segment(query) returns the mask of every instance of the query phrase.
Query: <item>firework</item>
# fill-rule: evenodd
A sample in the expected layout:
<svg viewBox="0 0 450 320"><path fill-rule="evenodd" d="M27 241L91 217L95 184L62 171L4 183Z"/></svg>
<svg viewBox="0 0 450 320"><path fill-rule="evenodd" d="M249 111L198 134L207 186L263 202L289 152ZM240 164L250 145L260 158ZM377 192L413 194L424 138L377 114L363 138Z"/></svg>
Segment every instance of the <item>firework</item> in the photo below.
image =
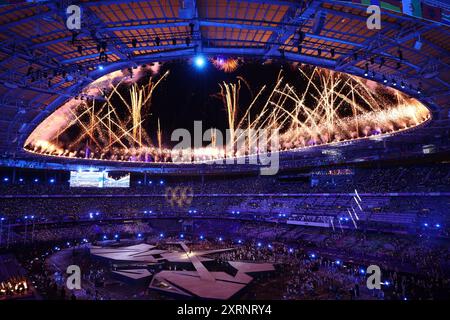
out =
<svg viewBox="0 0 450 320"><path fill-rule="evenodd" d="M264 85L254 97L247 81L238 76L236 83L219 83L220 93L226 111L228 127L231 136L224 146L215 129L211 133L211 146L184 150L175 159L171 159L171 151L163 145L161 122L157 119L156 146L151 140L142 125L149 113L152 95L164 78L168 77L168 71L155 82L151 77L147 85L141 86L133 83L128 87L129 101L117 89L122 81L112 85L110 94L102 91L105 102L98 104L95 100L78 102L70 101L54 113L35 130L26 142L26 149L33 152L52 155L128 161L183 162L200 161L255 154L259 151L253 147L257 131L279 132L278 149L273 151L287 151L387 134L407 129L419 125L430 118L429 110L419 102L396 91L380 86L376 83L353 76L322 69L314 68L310 73L298 67L299 76L306 80L306 88L301 92L285 81L281 70L270 92ZM241 107L239 98L242 81L249 90L253 99L249 106ZM75 126L80 130L80 135L67 144L62 138L66 131ZM111 100L112 95L116 95L129 113L120 116ZM242 144L236 143L246 135L247 142ZM275 137L268 135L268 143ZM45 131L50 129L51 136Z"/></svg>
<svg viewBox="0 0 450 320"><path fill-rule="evenodd" d="M239 66L239 62L237 59L233 58L229 58L217 57L218 58L211 59L212 64L218 69L228 73L234 72Z"/></svg>

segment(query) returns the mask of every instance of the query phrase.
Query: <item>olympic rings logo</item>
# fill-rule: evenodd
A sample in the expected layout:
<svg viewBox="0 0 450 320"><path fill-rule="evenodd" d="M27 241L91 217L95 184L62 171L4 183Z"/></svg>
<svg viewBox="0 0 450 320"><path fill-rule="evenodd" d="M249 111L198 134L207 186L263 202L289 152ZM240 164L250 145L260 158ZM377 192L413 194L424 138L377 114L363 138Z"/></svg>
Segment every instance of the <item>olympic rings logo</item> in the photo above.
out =
<svg viewBox="0 0 450 320"><path fill-rule="evenodd" d="M173 207L176 205L181 208L185 206L189 206L191 204L193 197L193 192L192 187L182 187L176 186L178 187L172 188L170 187L166 188L165 197L167 202L170 203L171 207Z"/></svg>

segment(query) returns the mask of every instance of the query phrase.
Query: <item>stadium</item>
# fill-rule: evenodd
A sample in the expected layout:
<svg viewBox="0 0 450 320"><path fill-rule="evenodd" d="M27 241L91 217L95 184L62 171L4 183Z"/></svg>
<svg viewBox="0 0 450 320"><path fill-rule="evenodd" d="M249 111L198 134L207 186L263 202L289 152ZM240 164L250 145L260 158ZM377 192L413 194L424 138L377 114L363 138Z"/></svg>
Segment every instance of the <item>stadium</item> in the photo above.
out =
<svg viewBox="0 0 450 320"><path fill-rule="evenodd" d="M443 0L132 0L74 1L0 1L0 300L449 300L450 282L450 4Z"/></svg>

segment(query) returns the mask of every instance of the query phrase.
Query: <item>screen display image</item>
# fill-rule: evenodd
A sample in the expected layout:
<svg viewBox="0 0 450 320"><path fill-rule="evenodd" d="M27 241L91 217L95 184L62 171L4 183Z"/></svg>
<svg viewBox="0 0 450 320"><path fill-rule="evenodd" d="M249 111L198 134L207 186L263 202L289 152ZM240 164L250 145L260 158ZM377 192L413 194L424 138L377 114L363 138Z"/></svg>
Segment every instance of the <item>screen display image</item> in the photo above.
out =
<svg viewBox="0 0 450 320"><path fill-rule="evenodd" d="M118 188L116 187L128 188L130 185L130 174L127 174L119 176L110 176L110 173L106 172L87 172L71 171L70 176L70 187L81 187L104 188Z"/></svg>

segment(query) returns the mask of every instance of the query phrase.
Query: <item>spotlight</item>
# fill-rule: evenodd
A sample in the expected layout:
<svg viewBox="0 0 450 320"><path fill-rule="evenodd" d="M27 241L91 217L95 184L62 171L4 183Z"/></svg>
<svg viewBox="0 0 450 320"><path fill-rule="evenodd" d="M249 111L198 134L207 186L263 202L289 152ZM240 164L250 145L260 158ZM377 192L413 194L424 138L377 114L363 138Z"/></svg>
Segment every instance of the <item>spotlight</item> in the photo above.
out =
<svg viewBox="0 0 450 320"><path fill-rule="evenodd" d="M98 68L100 71L104 70L104 69L103 65L99 65Z"/></svg>
<svg viewBox="0 0 450 320"><path fill-rule="evenodd" d="M392 80L392 85L394 86L398 85L397 84L396 80Z"/></svg>
<svg viewBox="0 0 450 320"><path fill-rule="evenodd" d="M419 39L415 41L414 48L415 50L420 51L422 47L422 42L420 40L420 36Z"/></svg>
<svg viewBox="0 0 450 320"><path fill-rule="evenodd" d="M383 74L383 83L387 83L388 82L385 76Z"/></svg>
<svg viewBox="0 0 450 320"><path fill-rule="evenodd" d="M197 68L201 69L205 66L206 62L206 59L202 56L196 56L194 59L194 63Z"/></svg>
<svg viewBox="0 0 450 320"><path fill-rule="evenodd" d="M400 85L403 90L405 87L405 85L403 81L402 81Z"/></svg>

